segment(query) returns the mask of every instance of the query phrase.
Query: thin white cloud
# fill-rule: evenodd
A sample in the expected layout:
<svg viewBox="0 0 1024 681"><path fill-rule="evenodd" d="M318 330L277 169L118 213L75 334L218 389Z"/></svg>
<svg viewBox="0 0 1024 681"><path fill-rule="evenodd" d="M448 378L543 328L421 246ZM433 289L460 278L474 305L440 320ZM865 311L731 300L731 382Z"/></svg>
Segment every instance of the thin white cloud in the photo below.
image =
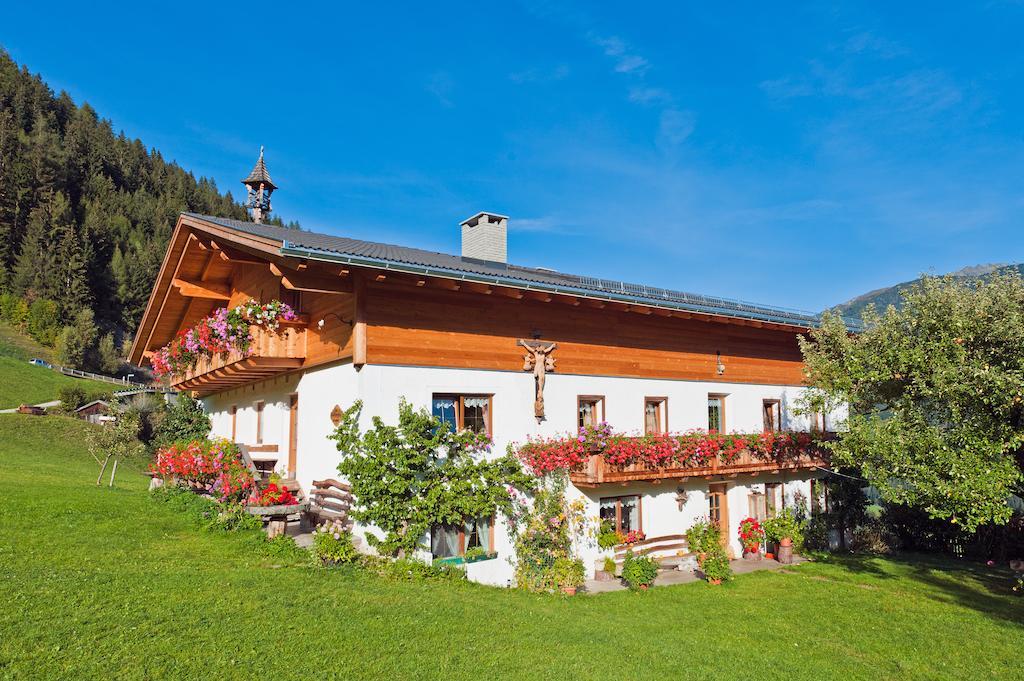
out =
<svg viewBox="0 0 1024 681"><path fill-rule="evenodd" d="M659 121L658 141L660 146L671 149L677 147L687 140L695 129L695 117L693 112L670 108L662 111Z"/></svg>
<svg viewBox="0 0 1024 681"><path fill-rule="evenodd" d="M671 102L673 99L670 93L663 89L655 87L638 86L630 88L628 97L631 102L647 105L649 104Z"/></svg>
<svg viewBox="0 0 1024 681"><path fill-rule="evenodd" d="M444 71L439 71L429 75L423 89L431 94L445 107L450 108L454 106L451 96L454 90L454 82L450 74Z"/></svg>
<svg viewBox="0 0 1024 681"><path fill-rule="evenodd" d="M647 59L632 52L626 42L617 36L610 36L604 37L591 33L590 40L596 45L602 48L605 54L614 60L614 71L620 73L642 75L646 72L650 65Z"/></svg>

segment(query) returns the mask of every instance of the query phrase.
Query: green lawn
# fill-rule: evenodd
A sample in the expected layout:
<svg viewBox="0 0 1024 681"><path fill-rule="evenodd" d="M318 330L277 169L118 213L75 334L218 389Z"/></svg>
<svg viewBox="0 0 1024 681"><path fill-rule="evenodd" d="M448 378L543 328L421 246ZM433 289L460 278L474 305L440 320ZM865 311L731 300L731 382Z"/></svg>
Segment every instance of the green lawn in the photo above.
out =
<svg viewBox="0 0 1024 681"><path fill-rule="evenodd" d="M98 381L73 378L45 368L29 365L28 360L37 357L53 363L53 351L19 332L4 322L0 322L0 409L12 408L24 403L32 404L54 400L60 387L71 384L81 385L87 392L117 389L116 385Z"/></svg>
<svg viewBox="0 0 1024 681"><path fill-rule="evenodd" d="M938 560L847 560L746 575L721 588L697 584L569 599L441 582L397 582L358 572L271 565L257 553L251 535L205 533L174 511L147 498L144 477L126 469L116 489L94 487L96 467L80 445L87 424L59 417L38 418L0 415L0 575L0 678L429 678L740 679L1019 678L1024 640L1024 601L1008 595L1008 575Z"/></svg>

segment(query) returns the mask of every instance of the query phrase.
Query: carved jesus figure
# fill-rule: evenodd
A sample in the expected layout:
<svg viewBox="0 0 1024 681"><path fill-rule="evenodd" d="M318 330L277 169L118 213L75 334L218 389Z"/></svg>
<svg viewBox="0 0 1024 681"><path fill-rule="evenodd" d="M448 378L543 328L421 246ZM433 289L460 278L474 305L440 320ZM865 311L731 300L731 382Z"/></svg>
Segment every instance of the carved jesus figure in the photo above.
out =
<svg viewBox="0 0 1024 681"><path fill-rule="evenodd" d="M535 379L535 417L539 420L544 417L544 402L543 393L547 372L555 370L556 361L551 355L552 351L557 348L557 344L553 342L549 343L533 340L519 340L518 344L526 350L524 357L523 371L533 371Z"/></svg>

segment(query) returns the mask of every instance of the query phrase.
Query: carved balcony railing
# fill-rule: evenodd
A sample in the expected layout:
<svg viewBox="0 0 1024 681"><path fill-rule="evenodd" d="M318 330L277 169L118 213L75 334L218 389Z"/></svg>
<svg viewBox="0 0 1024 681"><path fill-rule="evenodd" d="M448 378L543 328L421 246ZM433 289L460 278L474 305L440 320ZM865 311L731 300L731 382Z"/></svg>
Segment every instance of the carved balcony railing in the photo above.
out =
<svg viewBox="0 0 1024 681"><path fill-rule="evenodd" d="M306 355L307 319L288 322L282 320L277 331L270 331L255 325L249 329L253 340L248 354L234 352L200 359L196 365L182 375L173 377L172 387L184 391L194 391L201 396L233 388L248 383L300 368L304 363Z"/></svg>
<svg viewBox="0 0 1024 681"><path fill-rule="evenodd" d="M580 468L569 472L570 481L578 487L591 487L602 484L647 481L676 480L681 481L700 477L709 479L732 478L742 475L776 474L785 471L808 470L828 466L826 454L817 450L770 457L760 456L748 450L744 450L732 461L727 462L714 458L705 464L682 466L675 465L655 466L645 463L634 463L619 465L608 463L603 454L592 454Z"/></svg>

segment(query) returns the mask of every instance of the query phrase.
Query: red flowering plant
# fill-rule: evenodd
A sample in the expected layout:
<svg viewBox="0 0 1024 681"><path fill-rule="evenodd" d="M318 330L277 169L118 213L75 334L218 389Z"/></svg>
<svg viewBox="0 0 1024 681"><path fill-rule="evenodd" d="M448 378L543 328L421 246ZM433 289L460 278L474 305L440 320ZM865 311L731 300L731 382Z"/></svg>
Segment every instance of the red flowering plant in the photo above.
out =
<svg viewBox="0 0 1024 681"><path fill-rule="evenodd" d="M758 520L749 516L740 522L738 534L745 553L757 553L765 539L765 532Z"/></svg>
<svg viewBox="0 0 1024 681"><path fill-rule="evenodd" d="M255 480L242 460L240 451L234 443L224 439L217 439L210 441L201 440L174 444L158 449L154 462L150 465L150 472L166 480L173 480L178 484L203 493L208 493L223 501L239 501L256 487Z"/></svg>
<svg viewBox="0 0 1024 681"><path fill-rule="evenodd" d="M248 505L261 507L294 505L298 504L298 500L285 485L272 482L264 489L256 491L248 498Z"/></svg>
<svg viewBox="0 0 1024 681"><path fill-rule="evenodd" d="M234 352L245 355L251 352L252 337L251 328L255 326L270 331L276 331L280 326L281 321L294 321L297 317L295 311L288 305L278 300L265 303L250 300L231 309L220 308L190 328L182 330L169 344L153 353L149 359L154 372L158 377L169 375L180 375L193 367L201 358L228 354Z"/></svg>
<svg viewBox="0 0 1024 681"><path fill-rule="evenodd" d="M644 541L646 537L645 533L639 530L631 530L623 536L620 544L629 545Z"/></svg>

